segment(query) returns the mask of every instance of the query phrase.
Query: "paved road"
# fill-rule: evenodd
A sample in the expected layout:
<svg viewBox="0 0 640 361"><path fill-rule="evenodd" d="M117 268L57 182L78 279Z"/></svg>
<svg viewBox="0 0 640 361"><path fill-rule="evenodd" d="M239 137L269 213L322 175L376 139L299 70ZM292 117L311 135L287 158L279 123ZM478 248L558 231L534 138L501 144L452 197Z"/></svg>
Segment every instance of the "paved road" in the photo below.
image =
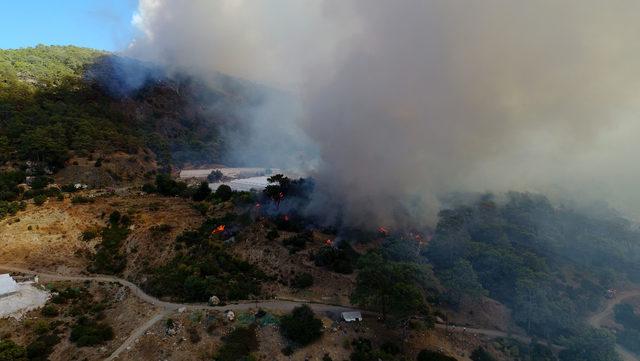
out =
<svg viewBox="0 0 640 361"><path fill-rule="evenodd" d="M640 289L633 289L620 292L613 298L608 300L603 310L591 316L588 320L588 322L592 327L601 328L606 319L613 315L613 309L616 305L636 296L640 296ZM622 358L623 361L640 361L635 355L620 345L616 345L616 349Z"/></svg>

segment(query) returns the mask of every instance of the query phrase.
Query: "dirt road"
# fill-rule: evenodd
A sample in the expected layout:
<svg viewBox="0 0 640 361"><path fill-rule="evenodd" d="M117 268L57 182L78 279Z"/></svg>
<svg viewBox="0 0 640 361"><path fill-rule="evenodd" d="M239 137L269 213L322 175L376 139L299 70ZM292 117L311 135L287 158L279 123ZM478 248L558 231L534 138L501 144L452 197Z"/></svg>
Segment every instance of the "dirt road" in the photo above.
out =
<svg viewBox="0 0 640 361"><path fill-rule="evenodd" d="M119 355L133 345L137 339L141 336L156 323L169 315L170 311L165 310L157 314L142 325L135 329L127 339L123 342L121 346L112 353L105 361L111 361L118 358Z"/></svg>
<svg viewBox="0 0 640 361"><path fill-rule="evenodd" d="M23 268L6 265L0 265L0 270L12 272L36 275L42 280L57 281L77 281L82 282L87 281L117 283L130 289L132 293L144 301L152 305L162 308L163 311L157 314L142 325L135 329L123 344L110 355L106 360L114 360L125 350L129 347L152 326L167 315L172 311L183 309L190 310L207 310L224 311L228 310L239 311L260 308L287 312L302 304L306 304L316 312L321 313L328 313L339 314L342 312L358 310L357 309L343 306L309 302L304 300L258 300L228 304L223 306L210 306L206 304L190 304L166 302L147 294L135 284L126 280L112 276L102 275L86 276L64 275L35 271Z"/></svg>
<svg viewBox="0 0 640 361"><path fill-rule="evenodd" d="M44 272L34 271L23 268L0 264L0 270L28 274L38 275L42 280L57 281L89 281L117 283L129 288L133 294L149 304L162 308L162 312L157 314L132 332L125 342L108 357L107 361L117 359L120 354L129 347L152 326L171 312L180 309L192 310L239 311L260 308L287 312L302 304L306 304L316 312L337 314L347 311L355 311L359 309L342 306L310 302L305 300L279 300L281 299L247 301L229 304L222 306L210 306L206 304L190 304L166 302L147 294L135 284L126 280L112 276L103 275L83 276L53 274ZM437 324L436 327L450 332L463 333L488 336L489 338L508 337L527 343L531 342L531 338L527 336L489 329L472 328L454 325ZM640 295L640 289L620 293L616 298L610 300L602 311L590 317L588 323L594 327L601 327L602 323L611 313L615 305L629 298ZM640 361L630 352L618 345L617 349L624 361Z"/></svg>
<svg viewBox="0 0 640 361"><path fill-rule="evenodd" d="M640 289L633 289L618 293L614 298L608 300L603 310L589 317L588 322L592 327L599 328L603 327L604 321L613 315L613 309L616 305L634 297L640 296ZM640 361L635 355L620 345L616 345L616 349L623 361Z"/></svg>

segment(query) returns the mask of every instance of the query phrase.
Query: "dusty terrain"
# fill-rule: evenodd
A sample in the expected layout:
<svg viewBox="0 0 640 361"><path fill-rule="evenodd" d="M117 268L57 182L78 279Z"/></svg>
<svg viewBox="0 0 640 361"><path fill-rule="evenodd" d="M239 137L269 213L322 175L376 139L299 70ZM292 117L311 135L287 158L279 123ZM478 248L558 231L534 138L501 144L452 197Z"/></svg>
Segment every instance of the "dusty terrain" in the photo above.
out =
<svg viewBox="0 0 640 361"><path fill-rule="evenodd" d="M453 324L471 326L521 334L527 333L512 322L510 310L505 306L495 300L485 297L481 298L483 299L473 302L463 302L458 310L443 310L448 321Z"/></svg>
<svg viewBox="0 0 640 361"><path fill-rule="evenodd" d="M220 339L237 327L247 327L247 322L256 310L236 314L238 318L235 322L227 322L221 313L204 313L199 311L180 313L174 313L157 323L142 336L129 351L122 354L122 359L202 360L210 360L215 354L215 350L224 342ZM351 342L360 337L373 340L378 339L394 340L393 331L373 318L367 318L360 323L335 322L338 315L329 313L319 314L324 324L324 333L321 339L305 348L296 350L291 356L284 356L281 350L288 345L275 323L257 327L259 347L254 354L258 360L321 360L324 354L328 354L335 360L347 360L352 349ZM407 341L407 346L448 350L458 355L468 354L471 346L479 344L479 340L465 343L459 339L469 337L448 336L446 332L439 330L416 334ZM168 334L167 319L168 318L178 325L176 334ZM192 338L193 333L199 334L199 340L194 342ZM469 360L462 356L459 360Z"/></svg>
<svg viewBox="0 0 640 361"><path fill-rule="evenodd" d="M239 257L259 266L263 271L277 280L264 285L264 292L283 298L308 300L326 303L349 305L349 296L355 285L355 274L346 275L333 272L316 266L310 258L312 254L325 245L325 241L329 236L314 232L313 242L306 245L305 249L294 254L290 254L288 249L282 244L283 240L294 235L294 233L279 231L280 235L277 239L269 240L265 237L266 230L263 224L257 223L254 228L245 233L246 237L236 237L236 241L231 248L231 252ZM300 273L310 273L314 279L313 287L298 291L290 289L289 284L293 276Z"/></svg>
<svg viewBox="0 0 640 361"><path fill-rule="evenodd" d="M78 347L73 343L69 341L70 328L74 322L74 307L78 307L79 301L71 301L66 304L57 304L50 300L47 304L56 307L59 311L59 315L54 317L45 317L40 310L35 310L28 313L19 321L11 318L7 319L0 319L0 334L8 337L20 344L24 345L28 344L35 339L44 325L57 330L60 341L54 348L48 359L52 361L83 360L101 360L110 355L129 334L141 323L155 312L157 312L155 308L137 298L125 287L113 284L66 282L55 282L47 285L51 287L63 288L70 287L80 289L86 288L90 295L92 304L105 304L102 319L113 328L115 336L113 340L94 347Z"/></svg>
<svg viewBox="0 0 640 361"><path fill-rule="evenodd" d="M204 218L187 199L144 194L131 189L118 189L111 191L83 191L59 200L49 199L42 207L31 204L23 211L0 222L0 264L13 265L60 275L86 275L89 258L101 237L88 241L82 240L82 232L89 230L99 231L107 223L108 215L115 210L132 218L130 233L121 248L129 260L121 278L132 280L139 284L144 270L164 263L175 254L174 245L176 236L185 230L198 228ZM211 359L221 342L221 338L236 327L245 326L255 310L248 312L241 306L236 322L227 322L219 310L189 308L184 312L177 312L176 308L162 309L143 301L129 289L116 283L76 282L72 285L89 287L97 303L105 299L109 305L104 311L104 320L114 328L115 339L99 346L78 348L69 341L69 326L73 321L62 312L59 318L66 326L50 360L93 360L104 359L120 348L122 352L117 359L124 360L148 359L185 360ZM265 222L256 222L247 229L239 233L229 247L231 253L256 265L274 279L264 284L264 297L276 297L280 299L308 300L326 304L349 305L349 296L355 284L355 274L343 275L315 266L310 256L326 243L327 235L315 231L312 241L301 251L291 255L281 242L294 234L281 231L277 239L267 240ZM389 335L399 330L390 328L370 317L360 324L339 323L339 313L319 310L325 326L324 336L318 342L295 352L291 359L280 352L286 344L274 322L258 328L259 349L256 354L260 360L319 360L327 352L335 360L346 360L351 350L350 342L360 336L374 340L392 338L414 357L418 350L425 348L437 349L466 361L472 349L496 335L463 334L439 328L435 330L411 330L404 341ZM486 300L479 305L469 305L458 313L446 312L448 321L503 331L511 330L508 311L494 301ZM0 320L0 331L23 346L35 337L34 324L44 318L39 311L32 311L21 321ZM314 284L310 289L295 291L288 286L294 275L304 271L314 276ZM231 204L215 204L209 212L209 216L220 216L232 209ZM175 333L167 334L167 318L174 320L178 326ZM92 199L90 203L72 203L71 198L78 195ZM288 307L272 307L274 317L287 311ZM375 245L354 245L359 253ZM140 337L130 337L140 330Z"/></svg>
<svg viewBox="0 0 640 361"><path fill-rule="evenodd" d="M27 266L32 269L50 270L62 273L74 274L87 269L88 257L94 250L95 245L100 241L99 237L89 241L82 240L81 233L87 230L97 230L105 225L108 216L114 209L132 217L133 223L130 235L124 247L128 251L130 268L125 274L135 273L136 268L145 266L149 259L160 263L172 250L171 243L179 233L186 229L195 227L201 223L201 216L187 202L177 198L158 197L153 195L141 195L134 192L127 192L123 195L113 195L95 192L82 192L81 195L92 199L93 203L74 204L69 197L61 201L51 199L41 206L29 204L26 211L0 221L0 263ZM154 231L155 227L165 224L169 226L162 232Z"/></svg>
<svg viewBox="0 0 640 361"><path fill-rule="evenodd" d="M136 154L129 154L122 152L118 152L107 154L92 154L87 157L73 157L67 163L66 167L55 175L56 183L63 185L68 184L82 183L94 187L115 187L123 185L140 184L147 182L152 181L157 168L157 164L155 159L155 155L148 151L139 150Z"/></svg>

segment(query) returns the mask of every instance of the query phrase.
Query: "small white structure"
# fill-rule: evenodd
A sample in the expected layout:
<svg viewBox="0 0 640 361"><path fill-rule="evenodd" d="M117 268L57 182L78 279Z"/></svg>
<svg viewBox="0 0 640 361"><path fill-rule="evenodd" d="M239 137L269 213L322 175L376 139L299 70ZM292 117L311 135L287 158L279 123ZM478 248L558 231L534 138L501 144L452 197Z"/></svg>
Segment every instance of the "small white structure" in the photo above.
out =
<svg viewBox="0 0 640 361"><path fill-rule="evenodd" d="M6 297L14 294L19 291L18 290L18 285L12 277L8 274L0 274L0 298Z"/></svg>
<svg viewBox="0 0 640 361"><path fill-rule="evenodd" d="M362 316L361 312L357 311L352 311L354 312L343 312L341 313L341 317L344 321L349 322L362 321Z"/></svg>
<svg viewBox="0 0 640 361"><path fill-rule="evenodd" d="M32 281L17 283L9 274L0 274L0 319L8 317L12 317L19 320L25 313L39 308L45 305L47 301L50 297L50 293L41 287L36 287L36 283Z"/></svg>

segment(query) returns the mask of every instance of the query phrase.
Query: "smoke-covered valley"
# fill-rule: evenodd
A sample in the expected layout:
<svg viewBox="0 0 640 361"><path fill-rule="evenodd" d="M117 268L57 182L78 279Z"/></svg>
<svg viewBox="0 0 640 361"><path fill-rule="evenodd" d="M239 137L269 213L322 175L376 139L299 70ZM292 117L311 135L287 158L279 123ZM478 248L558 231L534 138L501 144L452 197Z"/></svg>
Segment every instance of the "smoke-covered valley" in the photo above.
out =
<svg viewBox="0 0 640 361"><path fill-rule="evenodd" d="M640 124L637 120L640 73L635 72L640 25L633 16L640 5L633 1L612 1L605 6L599 1L538 2L484 1L331 1L301 2L285 0L255 3L246 1L203 1L181 2L141 0L134 21L142 33L124 53L205 76L220 71L281 89L289 95L274 101L267 100L251 110L254 140L238 148L246 156L272 155L267 160L282 168L304 167L315 175L321 195L317 201L343 202L345 215L356 220L376 218L387 223L404 214L432 220L443 196L451 192L502 192L508 190L543 192L563 200L604 201L637 217L640 200L634 188L639 171L632 158L639 148L635 139ZM293 163L289 145L296 144L298 154Z"/></svg>
<svg viewBox="0 0 640 361"><path fill-rule="evenodd" d="M639 74L635 60L640 26L634 18L640 5L629 1L597 1L415 0L267 0L259 2L244 0L135 0L123 15L138 31L126 48L113 52L75 46L42 45L16 49L0 49L0 270L0 304L18 296L5 284L32 282L50 297L41 309L26 311L23 320L0 320L0 359L9 352L23 359L249 360L504 361L635 361L640 354L640 197L634 187L640 168L635 164Z"/></svg>

